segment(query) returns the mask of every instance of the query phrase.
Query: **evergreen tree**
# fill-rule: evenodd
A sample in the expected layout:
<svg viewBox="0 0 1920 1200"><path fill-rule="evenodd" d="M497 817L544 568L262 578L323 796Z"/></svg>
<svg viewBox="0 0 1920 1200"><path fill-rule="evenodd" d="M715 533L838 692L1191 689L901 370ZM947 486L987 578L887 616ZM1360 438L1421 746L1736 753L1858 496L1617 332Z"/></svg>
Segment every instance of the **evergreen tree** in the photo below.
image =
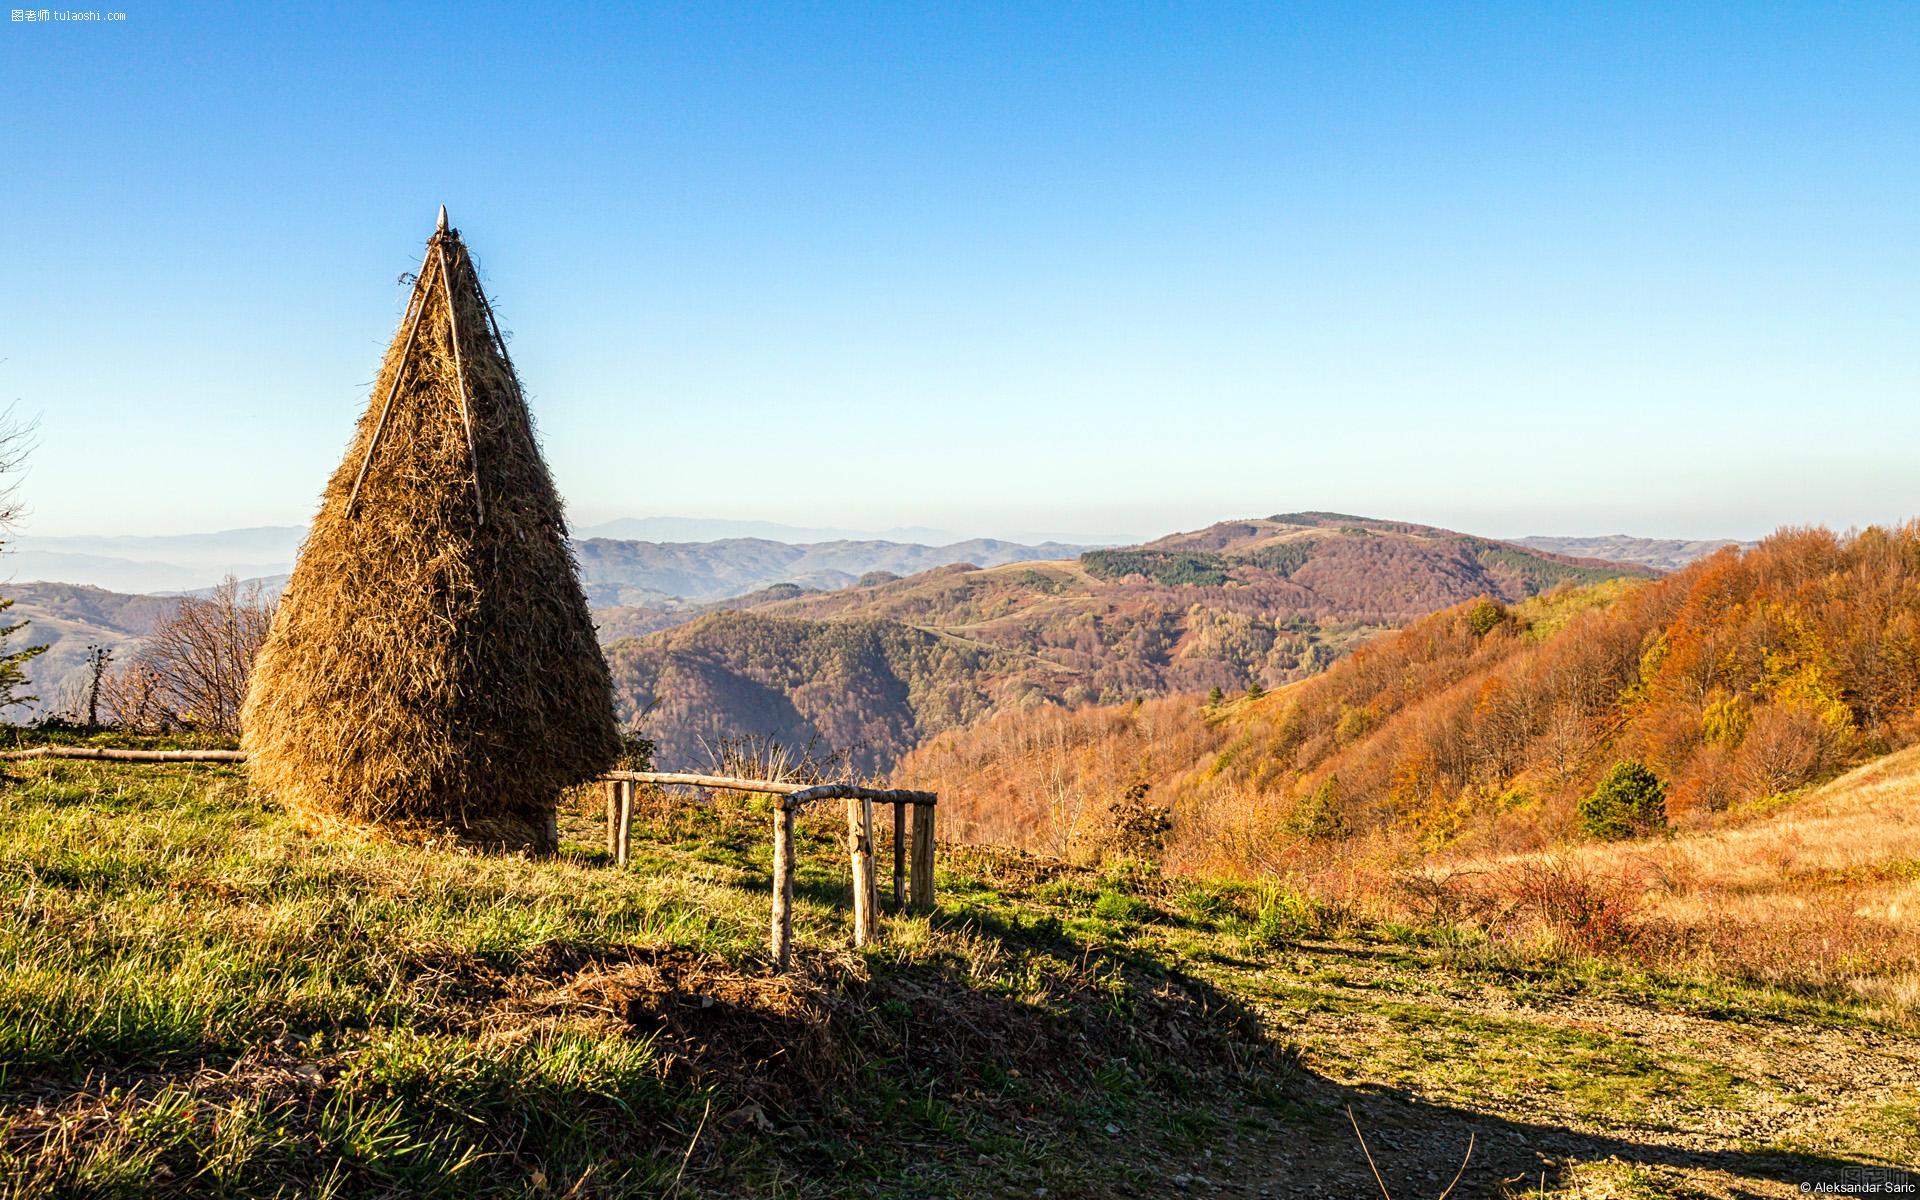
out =
<svg viewBox="0 0 1920 1200"><path fill-rule="evenodd" d="M0 711L19 704L38 700L37 696L23 694L23 689L29 685L23 664L45 651L47 646L32 646L19 650L9 650L12 637L26 628L30 622L22 620L9 624L0 625ZM0 613L14 605L14 599L0 600Z"/></svg>
<svg viewBox="0 0 1920 1200"><path fill-rule="evenodd" d="M1615 763L1591 793L1577 804L1577 816L1584 832L1602 840L1621 840L1654 832L1666 826L1666 784L1640 761L1630 760Z"/></svg>

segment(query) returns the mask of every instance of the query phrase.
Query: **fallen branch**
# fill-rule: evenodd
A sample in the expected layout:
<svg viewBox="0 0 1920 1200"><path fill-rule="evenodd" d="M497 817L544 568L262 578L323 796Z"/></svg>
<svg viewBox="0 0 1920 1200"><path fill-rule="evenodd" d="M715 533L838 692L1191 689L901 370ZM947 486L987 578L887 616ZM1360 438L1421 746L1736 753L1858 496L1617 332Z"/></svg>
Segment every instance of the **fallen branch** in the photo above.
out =
<svg viewBox="0 0 1920 1200"><path fill-rule="evenodd" d="M144 750L67 746L43 746L27 749L0 752L0 760L12 761L42 758L137 762L210 762L237 763L247 761L245 752L237 750Z"/></svg>

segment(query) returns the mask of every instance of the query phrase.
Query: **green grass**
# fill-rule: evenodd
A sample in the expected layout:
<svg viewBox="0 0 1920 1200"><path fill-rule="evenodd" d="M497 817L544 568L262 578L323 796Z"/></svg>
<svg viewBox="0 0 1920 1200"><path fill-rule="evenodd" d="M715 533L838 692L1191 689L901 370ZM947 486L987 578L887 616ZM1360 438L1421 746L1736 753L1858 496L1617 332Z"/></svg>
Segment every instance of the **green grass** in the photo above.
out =
<svg viewBox="0 0 1920 1200"><path fill-rule="evenodd" d="M834 813L801 822L796 913L800 970L779 980L766 973L767 816L759 801L661 805L639 824L630 870L610 868L588 802L563 816L564 853L549 862L306 834L227 767L18 763L0 811L0 1197L156 1195L722 1196L1094 1196L1158 1191L1219 1147L1319 1146L1328 1156L1352 1153L1340 1106L1382 1085L1405 1097L1413 1124L1526 1103L1576 1125L1737 1112L1770 1099L1818 1114L1828 1098L1760 1081L1728 1041L1649 1040L1559 1011L1568 1004L1625 1003L1652 1012L1853 1029L1858 1015L1720 984L1661 981L1566 956L1528 960L1425 928L1359 928L1292 888L1164 879L1138 862L1101 874L1011 854L945 848L936 917L887 916L881 945L849 949L845 870ZM1852 1155L1912 1117L1897 1097L1787 1149Z"/></svg>
<svg viewBox="0 0 1920 1200"><path fill-rule="evenodd" d="M0 1143L0 1194L146 1195L157 1189L273 1194L608 1195L656 1195L688 1162L685 1194L841 1193L852 1178L866 1195L969 1195L983 1155L1006 1177L1061 1175L1051 1148L1122 1109L1179 1140L1192 1123L1169 1109L1175 1070L1089 1104L1078 1090L1128 1050L1137 988L1163 985L1165 974L1101 952L1152 915L1146 901L1073 883L1058 896L1104 929L1077 940L1034 898L1014 905L991 878L949 876L950 919L890 917L886 948L848 954L844 872L833 821L802 822L796 912L802 971L777 983L765 974L768 868L764 809L749 802L673 809L638 832L631 871L611 870L584 814L570 814L567 851L548 862L304 834L227 767L22 764L0 816ZM940 1149L898 1156L870 1142L880 1123Z"/></svg>

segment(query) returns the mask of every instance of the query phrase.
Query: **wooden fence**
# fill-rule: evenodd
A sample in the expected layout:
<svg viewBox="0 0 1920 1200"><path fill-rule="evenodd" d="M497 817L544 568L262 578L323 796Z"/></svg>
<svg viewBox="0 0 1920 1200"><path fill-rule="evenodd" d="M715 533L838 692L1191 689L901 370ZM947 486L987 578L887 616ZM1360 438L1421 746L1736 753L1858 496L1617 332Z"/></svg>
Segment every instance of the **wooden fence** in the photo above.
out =
<svg viewBox="0 0 1920 1200"><path fill-rule="evenodd" d="M625 866L629 858L634 793L636 784L698 787L766 794L774 796L770 950L775 972L790 967L792 947L792 904L795 863L793 831L795 814L812 803L838 799L846 801L852 877L854 944L862 947L875 939L879 928L873 828L875 805L893 806L892 891L896 910L926 912L934 909L935 793L893 789L877 789L839 783L812 785L695 774L615 771L604 776L607 793L607 848L617 866Z"/></svg>
<svg viewBox="0 0 1920 1200"><path fill-rule="evenodd" d="M697 774L613 771L601 777L607 793L607 849L617 866L625 867L629 861L634 792L637 784L697 787L774 795L770 952L776 972L790 967L792 950L792 904L795 863L793 831L795 814L812 803L838 799L846 801L853 886L854 944L859 947L872 942L878 934L877 885L873 833L875 805L891 804L893 822L891 886L893 905L897 911L930 912L934 907L935 793L862 787L839 783L813 785ZM0 752L0 760L44 758L134 762L245 762L245 752L234 750L138 750L89 747L45 746Z"/></svg>

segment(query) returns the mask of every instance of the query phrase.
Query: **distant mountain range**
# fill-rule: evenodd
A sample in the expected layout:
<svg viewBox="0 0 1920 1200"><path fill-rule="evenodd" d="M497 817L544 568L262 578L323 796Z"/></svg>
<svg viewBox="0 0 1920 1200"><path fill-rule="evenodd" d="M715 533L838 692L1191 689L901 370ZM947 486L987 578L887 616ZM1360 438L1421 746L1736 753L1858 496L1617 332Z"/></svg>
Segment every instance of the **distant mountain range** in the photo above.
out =
<svg viewBox="0 0 1920 1200"><path fill-rule="evenodd" d="M9 617L31 621L22 643L51 647L28 668L43 707L57 706L83 664L86 646L123 647L148 633L181 595L203 594L228 573L259 584L270 598L282 589L304 530L280 527L168 538L27 538L0 553L0 566L17 581L0 585L0 595L17 599ZM1035 559L1072 558L1087 547L1055 543L1031 546L982 538L937 546L874 541L841 541L795 545L763 539L735 538L710 542L664 543L593 538L574 542L584 587L608 637L655 631L716 610L907 574L955 563L989 566ZM172 562L96 554L170 555ZM68 577L62 583L27 580L34 573Z"/></svg>
<svg viewBox="0 0 1920 1200"><path fill-rule="evenodd" d="M955 563L988 566L1014 562L1075 557L1090 547L1054 543L1032 546L980 538L941 546L846 540L798 545L757 538L742 538L703 543L662 543L592 538L574 542L582 579L590 603L597 607L725 600L779 583L824 590L845 587L876 571L901 576Z"/></svg>
<svg viewBox="0 0 1920 1200"><path fill-rule="evenodd" d="M1696 559L1728 546L1750 548L1758 543L1718 539L1693 540L1637 538L1622 534L1595 537L1563 537L1533 536L1514 539L1515 544L1552 553L1643 565L1666 571L1678 570Z"/></svg>
<svg viewBox="0 0 1920 1200"><path fill-rule="evenodd" d="M298 526L267 526L200 534L153 536L51 536L19 535L6 540L0 556L0 572L9 580L59 582L97 587L124 593L183 592L214 585L229 574L242 579L288 573L306 529Z"/></svg>
<svg viewBox="0 0 1920 1200"><path fill-rule="evenodd" d="M820 589L843 586L873 569L905 574L963 560L986 566L1024 558L1071 557L1086 549L1128 544L1132 539L1116 536L1023 535L1009 538L964 538L943 530L915 526L879 532L791 526L767 521L653 517L620 519L575 529L590 587L604 589L594 600L601 605L645 605L674 600L706 604L786 581ZM0 558L0 579L78 584L133 594L193 592L211 587L227 576L268 581L289 572L305 532L304 526L263 526L208 533L152 536L54 536L22 534L6 540ZM1513 544L1554 553L1672 569L1733 542L1726 540L1646 539L1613 534L1606 537L1523 537ZM652 550L584 546L594 541L652 544Z"/></svg>
<svg viewBox="0 0 1920 1200"><path fill-rule="evenodd" d="M817 569L816 584L833 587L871 569L917 570L936 563L896 554L893 548L921 551L960 546L959 557L938 558L938 562L959 561L976 552L1006 562L1004 547L1039 545L1060 549L1124 543L1128 538L1027 535L1010 539L967 538L947 531L916 526L879 532L795 527L774 522L667 517L624 518L573 530L576 541L645 542L663 546L748 542L785 547L848 546L844 551L826 550L793 572L745 573L723 562L708 570L694 562L689 575L678 572L699 554L678 554L679 566L670 566L660 554L662 577L698 580L685 592L659 587L642 577L609 581L691 601L714 599L789 579L801 580ZM289 573L305 533L305 526L265 526L198 534L147 536L55 536L22 534L5 540L0 572L6 580L72 583L128 593L183 593L211 587L227 576L268 579ZM714 553L723 560L759 558L771 563L780 553L734 546ZM719 580L739 576L747 580L736 592L715 593ZM629 564L648 557L638 553L624 556ZM875 555L872 565L862 565L862 554Z"/></svg>
<svg viewBox="0 0 1920 1200"><path fill-rule="evenodd" d="M663 542L707 542L734 539L760 539L796 544L848 541L873 541L941 545L977 539L971 534L921 526L899 527L876 531L839 528L798 527L770 521L675 517L622 518L571 530L577 539L601 538ZM997 540L1026 544L1056 543L1090 545L1119 545L1138 539L1120 534L1093 535L1054 531L1014 531Z"/></svg>

